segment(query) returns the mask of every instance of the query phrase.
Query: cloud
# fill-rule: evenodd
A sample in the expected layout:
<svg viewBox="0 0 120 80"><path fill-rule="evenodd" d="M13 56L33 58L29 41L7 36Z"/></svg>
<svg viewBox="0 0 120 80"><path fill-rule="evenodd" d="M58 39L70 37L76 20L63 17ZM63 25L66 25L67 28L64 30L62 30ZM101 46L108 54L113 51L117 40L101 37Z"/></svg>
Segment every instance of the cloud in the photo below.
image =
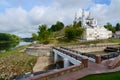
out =
<svg viewBox="0 0 120 80"><path fill-rule="evenodd" d="M111 0L111 4L110 5L102 4L96 4L93 6L92 6L90 10L98 20L99 22L99 24L103 25L107 23L108 22L112 23L114 26L116 23L120 23L120 18L119 20L120 14L120 10L119 12L120 4L119 6L120 2L119 0Z"/></svg>
<svg viewBox="0 0 120 80"><path fill-rule="evenodd" d="M24 6L20 6L8 8L5 9L5 12L1 13L0 14L0 32L6 32L16 34L22 37L30 37L33 32L37 32L38 25L43 24L47 24L49 27L57 21L61 21L65 23L65 25L71 24L73 22L75 13L77 12L79 17L81 14L81 9L86 9L86 15L88 12L88 10L92 12L94 17L97 18L99 24L103 25L104 24L108 22L113 23L120 22L120 18L119 20L120 14L119 7L120 1L118 0L111 0L111 4L107 5L108 4L103 4L95 3L94 0L68 0L70 1L62 0L50 0L52 1L48 6L48 3L46 7L46 4L39 5L35 5L29 10L25 9L24 4ZM45 0L46 3L47 0ZM38 0L36 1L39 2Z"/></svg>
<svg viewBox="0 0 120 80"><path fill-rule="evenodd" d="M30 25L27 15L28 14L25 10L20 7L17 8L10 8L6 10L3 14L0 14L0 29L1 27L0 32L2 32L15 33L21 31L22 31L24 30L25 31L20 34L24 34L26 29L26 32L29 30L30 26Z"/></svg>

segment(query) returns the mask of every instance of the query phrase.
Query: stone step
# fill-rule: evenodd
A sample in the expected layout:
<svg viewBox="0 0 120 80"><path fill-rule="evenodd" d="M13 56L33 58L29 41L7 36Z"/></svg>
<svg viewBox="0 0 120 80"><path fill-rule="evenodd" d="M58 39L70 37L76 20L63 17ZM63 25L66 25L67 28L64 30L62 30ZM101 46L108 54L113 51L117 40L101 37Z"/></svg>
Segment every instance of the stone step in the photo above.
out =
<svg viewBox="0 0 120 80"><path fill-rule="evenodd" d="M116 59L112 61L108 66L108 68L112 69L116 67L118 67L116 66L120 64L120 54L119 56L115 58Z"/></svg>

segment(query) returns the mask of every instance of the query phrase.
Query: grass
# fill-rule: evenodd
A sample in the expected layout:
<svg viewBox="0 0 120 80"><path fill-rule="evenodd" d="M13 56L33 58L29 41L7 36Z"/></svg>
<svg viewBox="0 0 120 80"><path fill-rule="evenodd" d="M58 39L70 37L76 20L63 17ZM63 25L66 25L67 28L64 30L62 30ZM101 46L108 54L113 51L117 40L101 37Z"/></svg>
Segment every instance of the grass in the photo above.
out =
<svg viewBox="0 0 120 80"><path fill-rule="evenodd" d="M89 41L85 41L83 42L78 39L70 41L64 39L60 39L58 40L54 40L53 43L56 42L55 45L58 46L68 46L81 45L85 45L96 44L103 43L101 44L106 43L120 43L120 39L113 39L99 40Z"/></svg>
<svg viewBox="0 0 120 80"><path fill-rule="evenodd" d="M120 43L120 39L109 39L109 42L114 43Z"/></svg>
<svg viewBox="0 0 120 80"><path fill-rule="evenodd" d="M22 51L23 50L27 47L29 46L27 45L23 46L21 46L17 48L16 48L13 50L8 51L4 52L0 52L0 58L3 58L11 55L18 54L18 52Z"/></svg>
<svg viewBox="0 0 120 80"><path fill-rule="evenodd" d="M120 71L116 71L118 72L105 73L99 74L89 75L80 79L77 80L120 80Z"/></svg>
<svg viewBox="0 0 120 80"><path fill-rule="evenodd" d="M19 47L13 50L2 53L0 53L0 80L2 79L5 80L10 80L10 78L16 75L18 75L23 74L28 72L32 72L32 69L35 63L36 63L37 57L29 55L25 53L24 54L24 49L29 46L22 46L20 47Z"/></svg>

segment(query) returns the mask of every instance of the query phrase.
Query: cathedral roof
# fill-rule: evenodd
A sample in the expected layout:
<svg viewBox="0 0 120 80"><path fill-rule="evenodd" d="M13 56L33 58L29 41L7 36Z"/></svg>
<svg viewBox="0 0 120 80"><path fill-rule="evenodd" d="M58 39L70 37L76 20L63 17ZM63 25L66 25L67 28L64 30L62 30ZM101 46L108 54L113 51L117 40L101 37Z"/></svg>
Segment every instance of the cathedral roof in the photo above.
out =
<svg viewBox="0 0 120 80"><path fill-rule="evenodd" d="M94 18L93 19L92 15L90 11L86 19L89 20L93 20Z"/></svg>

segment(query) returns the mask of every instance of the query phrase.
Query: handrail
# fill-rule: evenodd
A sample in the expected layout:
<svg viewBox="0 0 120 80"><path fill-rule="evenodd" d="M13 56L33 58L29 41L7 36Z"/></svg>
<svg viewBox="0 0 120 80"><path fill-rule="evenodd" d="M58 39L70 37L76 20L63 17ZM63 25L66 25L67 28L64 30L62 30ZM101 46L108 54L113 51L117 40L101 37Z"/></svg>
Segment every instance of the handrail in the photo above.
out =
<svg viewBox="0 0 120 80"><path fill-rule="evenodd" d="M74 54L72 54L66 51L64 51L60 49L53 47L53 49L55 49L63 53L64 54L66 54L76 59L77 60L81 61L83 59L81 57Z"/></svg>
<svg viewBox="0 0 120 80"><path fill-rule="evenodd" d="M93 54L81 53L78 51L73 50L68 48L63 47L59 47L67 50L68 50L72 52L74 52L78 54L82 55L93 58L95 59L96 57L97 56Z"/></svg>

